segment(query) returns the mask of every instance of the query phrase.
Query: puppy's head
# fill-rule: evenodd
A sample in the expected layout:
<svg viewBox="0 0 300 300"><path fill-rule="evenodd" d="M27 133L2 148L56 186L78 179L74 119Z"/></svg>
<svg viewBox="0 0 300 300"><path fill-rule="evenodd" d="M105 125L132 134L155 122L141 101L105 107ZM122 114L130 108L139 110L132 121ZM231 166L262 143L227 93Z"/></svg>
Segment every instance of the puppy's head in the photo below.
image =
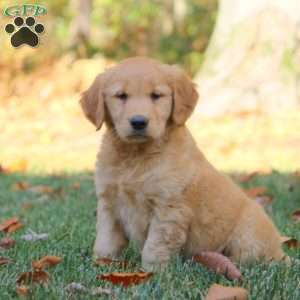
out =
<svg viewBox="0 0 300 300"><path fill-rule="evenodd" d="M138 57L125 60L118 65L102 74L98 75L90 88L84 92L80 102L83 110L87 118L99 129L100 129L104 121L115 128L118 135L123 141L130 142L145 142L151 140L160 138L164 133L167 126L182 126L191 114L195 106L198 96L193 83L184 72L175 66L163 65L151 59Z"/></svg>

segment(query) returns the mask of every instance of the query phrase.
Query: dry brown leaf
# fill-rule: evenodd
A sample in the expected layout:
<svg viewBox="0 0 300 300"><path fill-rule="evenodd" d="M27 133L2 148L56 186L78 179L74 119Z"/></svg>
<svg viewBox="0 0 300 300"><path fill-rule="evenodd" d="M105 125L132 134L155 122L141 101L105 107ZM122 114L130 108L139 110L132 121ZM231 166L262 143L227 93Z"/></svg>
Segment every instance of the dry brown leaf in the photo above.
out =
<svg viewBox="0 0 300 300"><path fill-rule="evenodd" d="M9 233L11 233L24 226L18 221L20 220L16 217L13 217L5 221L1 224L0 225L0 232L3 231Z"/></svg>
<svg viewBox="0 0 300 300"><path fill-rule="evenodd" d="M298 211L297 209L294 213L293 211L292 218L293 220L297 222L299 222L300 220L300 208Z"/></svg>
<svg viewBox="0 0 300 300"><path fill-rule="evenodd" d="M259 172L257 171L255 171L248 174L242 175L240 175L238 176L237 179L240 183L247 183L253 179L253 178L259 174Z"/></svg>
<svg viewBox="0 0 300 300"><path fill-rule="evenodd" d="M245 191L245 192L248 196L248 197L252 198L256 198L256 197L265 195L267 192L267 191L266 187L260 186L256 187L255 187L243 190Z"/></svg>
<svg viewBox="0 0 300 300"><path fill-rule="evenodd" d="M238 280L242 280L242 275L241 273L235 265L231 262L229 258L219 253L210 251L204 251L197 255L193 256L193 260L205 266L215 272L225 275L228 279L233 280L237 279Z"/></svg>
<svg viewBox="0 0 300 300"><path fill-rule="evenodd" d="M290 249L298 249L300 246L300 244L298 240L297 239L285 236L282 236L281 239L282 244L286 246Z"/></svg>
<svg viewBox="0 0 300 300"><path fill-rule="evenodd" d="M19 285L21 286L17 286L16 290L17 294L21 297L27 297L29 294L30 290L28 286L24 285Z"/></svg>
<svg viewBox="0 0 300 300"><path fill-rule="evenodd" d="M0 242L0 247L5 249L9 249L13 247L14 247L15 243L15 240L9 237L5 237L1 239Z"/></svg>
<svg viewBox="0 0 300 300"><path fill-rule="evenodd" d="M75 189L80 189L81 185L80 182L76 182L72 184L72 188Z"/></svg>
<svg viewBox="0 0 300 300"><path fill-rule="evenodd" d="M114 272L112 273L99 275L98 274L97 279L108 281L109 281L115 285L117 284L126 287L143 283L150 278L153 274L152 272L144 272L124 273Z"/></svg>
<svg viewBox="0 0 300 300"><path fill-rule="evenodd" d="M32 263L32 267L36 270L41 270L47 267L51 267L56 265L60 263L62 260L62 258L57 256L46 256L37 261L33 261Z"/></svg>
<svg viewBox="0 0 300 300"><path fill-rule="evenodd" d="M0 265L4 265L9 264L13 262L10 258L4 257L0 257Z"/></svg>
<svg viewBox="0 0 300 300"><path fill-rule="evenodd" d="M213 284L209 289L208 293L205 299L206 300L247 300L248 298L248 293L246 289L238 287L227 287L217 284Z"/></svg>
<svg viewBox="0 0 300 300"><path fill-rule="evenodd" d="M29 183L20 181L20 182L15 183L12 187L13 190L16 191L21 191L26 190L32 186Z"/></svg>
<svg viewBox="0 0 300 300"><path fill-rule="evenodd" d="M6 231L10 226L19 222L19 221L18 217L13 217L11 218L6 220L2 223L0 225L0 231Z"/></svg>
<svg viewBox="0 0 300 300"><path fill-rule="evenodd" d="M17 283L18 285L36 283L46 283L48 282L50 278L48 273L42 270L38 270L34 271L24 272L20 274L17 280Z"/></svg>
<svg viewBox="0 0 300 300"><path fill-rule="evenodd" d="M19 223L16 223L14 224L8 227L10 228L7 229L7 233L12 233L18 230L23 227L23 224Z"/></svg>
<svg viewBox="0 0 300 300"><path fill-rule="evenodd" d="M95 265L100 266L109 265L113 265L117 267L124 268L126 268L130 266L132 264L128 263L130 262L124 261L113 260L109 258L100 258L95 261Z"/></svg>

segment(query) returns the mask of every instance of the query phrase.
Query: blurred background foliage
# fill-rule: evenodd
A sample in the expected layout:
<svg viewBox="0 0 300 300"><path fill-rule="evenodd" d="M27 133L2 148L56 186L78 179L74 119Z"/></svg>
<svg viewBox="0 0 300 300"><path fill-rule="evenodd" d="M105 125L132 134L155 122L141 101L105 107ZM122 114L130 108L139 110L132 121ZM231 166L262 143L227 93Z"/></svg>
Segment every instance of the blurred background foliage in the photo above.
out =
<svg viewBox="0 0 300 300"><path fill-rule="evenodd" d="M12 5L37 4L45 6L49 12L44 16L36 17L36 21L45 25L45 32L40 38L40 44L36 49L25 45L16 49L10 45L10 36L3 30L6 24L12 22L13 18L4 16L0 19L1 35L0 75L0 164L8 165L25 162L29 169L52 170L80 169L93 166L98 142L91 125L85 120L78 104L80 93L89 86L97 74L123 58L136 55L148 55L159 59L167 63L175 63L180 65L193 75L199 70L207 44L213 29L217 11L217 0L57 0L25 1L0 0L0 11ZM91 2L93 2L84 19L80 19ZM87 35L83 38L78 36L81 31Z"/></svg>
<svg viewBox="0 0 300 300"><path fill-rule="evenodd" d="M189 73L194 74L198 71L203 59L203 54L214 26L217 10L217 0L121 0L93 0L90 18L89 39L83 43L78 43L74 36L76 18L80 12L80 0L52 0L50 1L30 1L34 3L44 5L48 10L47 16L40 17L41 21L45 21L47 33L45 42L48 51L37 51L36 55L28 57L22 66L24 71L29 71L42 62L54 59L66 53L72 53L76 57L92 57L102 55L108 59L117 60L130 56L141 55L150 55L168 63L176 63L182 65ZM14 51L6 44L5 55L1 55L1 63L8 62L12 65L17 61ZM2 0L0 5L2 10L6 7L15 4L8 0Z"/></svg>
<svg viewBox="0 0 300 300"><path fill-rule="evenodd" d="M200 70L204 57L204 53L215 25L218 9L230 0L93 0L93 4L84 21L80 17L85 10L80 5L88 5L91 0L31 0L26 3L44 5L48 11L47 15L36 18L37 22L45 24L45 32L40 38L40 45L36 48L25 46L16 49L11 46L9 35L3 30L6 24L13 21L13 18L5 17L0 18L0 41L1 45L0 64L0 165L9 166L16 165L18 169L53 172L71 170L93 169L98 143L93 127L85 120L78 104L81 94L91 83L97 74L124 58L137 55L146 55L157 58L165 63L178 64L193 76ZM276 117L259 113L241 113L234 117L227 114L222 117L199 121L199 116L196 111L189 125L201 148L211 161L224 170L245 171L273 168L280 170L290 170L300 167L299 154L300 141L299 136L300 121L299 112L295 110L291 113ZM236 46L245 45L238 39L227 52L222 46L220 52L225 54L225 62L228 67L219 68L219 60L213 59L217 63L216 72L231 70L235 56L240 57L243 49ZM245 62L249 68L244 72L240 72L236 77L247 85L249 81L243 79L253 68L251 57L245 56ZM0 11L11 5L24 4L24 0L0 0ZM256 30L253 17L251 15L248 28L250 33ZM240 7L233 4L227 12L238 11ZM247 33L241 26L242 42ZM292 67L294 62L285 58L285 63ZM243 7L252 1L243 1ZM226 24L220 28L227 32ZM225 77L225 84L232 82ZM216 108L220 106L218 101L215 101ZM253 43L249 53L253 54ZM204 94L200 92L200 103ZM266 74L271 77L269 69ZM240 86L234 82L233 86Z"/></svg>
<svg viewBox="0 0 300 300"><path fill-rule="evenodd" d="M203 58L203 52L206 47L215 22L217 7L217 1L213 0L193 0L183 1L161 0L147 1L127 0L123 1L103 0L96 0L95 5L100 8L93 11L93 24L101 25L93 27L93 33L96 38L91 39L91 48L102 51L106 56L119 59L130 56L139 55L150 55L168 63L178 63L182 65L193 74L198 71Z"/></svg>

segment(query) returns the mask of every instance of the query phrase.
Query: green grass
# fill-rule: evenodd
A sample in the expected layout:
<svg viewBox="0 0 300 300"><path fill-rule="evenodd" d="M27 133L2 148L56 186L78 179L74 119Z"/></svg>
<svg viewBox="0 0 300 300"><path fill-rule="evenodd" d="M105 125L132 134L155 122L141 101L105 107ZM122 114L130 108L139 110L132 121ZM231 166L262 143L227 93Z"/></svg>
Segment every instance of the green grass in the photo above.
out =
<svg viewBox="0 0 300 300"><path fill-rule="evenodd" d="M119 270L111 266L97 267L92 262L92 247L95 236L96 204L92 175L88 173L45 175L0 174L0 222L15 215L20 217L26 226L12 235L17 241L15 248L1 251L0 256L7 256L14 260L14 264L0 266L0 300L18 299L15 291L17 275L21 272L31 270L31 261L46 255L58 255L63 257L63 262L50 270L51 280L48 286L36 286L30 299L69 299L63 288L72 281L79 282L88 287L100 286L113 288L116 299L200 299L204 298L210 285L214 283L233 286L239 286L239 282L232 282L219 275L209 271L204 267L194 264L179 257L175 257L165 272L157 273L149 281L144 284L125 289L96 279L96 275L101 273ZM251 299L262 299L295 300L300 299L300 263L294 263L289 267L279 263L268 264L262 263L257 265L239 266L245 279L241 285L249 290ZM291 220L290 216L293 211L300 208L300 185L298 180L289 175L274 172L270 175L256 178L246 186L265 185L275 198L272 206L268 211L283 234L295 237L300 240L300 223L296 223ZM12 191L12 185L18 181L27 181L33 184L44 184L63 189L63 193L43 200L42 196L26 191ZM39 233L49 233L49 240L32 243L24 241L19 237L30 228ZM123 258L137 263L136 269L140 267L140 254L132 245L125 252ZM300 250L287 250L293 258L300 258ZM72 299L93 299L89 295L77 295ZM71 185L80 181L80 189L74 189Z"/></svg>

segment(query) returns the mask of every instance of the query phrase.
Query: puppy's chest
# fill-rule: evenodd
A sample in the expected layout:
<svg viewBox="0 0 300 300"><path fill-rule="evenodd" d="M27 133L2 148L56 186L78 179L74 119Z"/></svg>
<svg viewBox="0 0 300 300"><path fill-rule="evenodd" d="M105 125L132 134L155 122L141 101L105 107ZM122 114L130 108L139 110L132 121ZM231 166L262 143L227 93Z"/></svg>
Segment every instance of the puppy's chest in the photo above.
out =
<svg viewBox="0 0 300 300"><path fill-rule="evenodd" d="M173 181L168 179L161 170L154 168L143 173L131 168L111 168L108 173L104 171L101 176L103 180L97 179L101 184L100 190L103 190L104 201L108 201L112 207L115 215L119 221L129 239L137 241L141 246L146 239L150 222L156 209L160 209L172 194L177 192L178 186Z"/></svg>
<svg viewBox="0 0 300 300"><path fill-rule="evenodd" d="M148 230L149 225L153 214L152 199L147 197L147 193L143 190L143 184L136 182L120 182L118 185L118 191L114 200L114 209L115 213L121 224L128 238L136 241L142 245L146 238Z"/></svg>

